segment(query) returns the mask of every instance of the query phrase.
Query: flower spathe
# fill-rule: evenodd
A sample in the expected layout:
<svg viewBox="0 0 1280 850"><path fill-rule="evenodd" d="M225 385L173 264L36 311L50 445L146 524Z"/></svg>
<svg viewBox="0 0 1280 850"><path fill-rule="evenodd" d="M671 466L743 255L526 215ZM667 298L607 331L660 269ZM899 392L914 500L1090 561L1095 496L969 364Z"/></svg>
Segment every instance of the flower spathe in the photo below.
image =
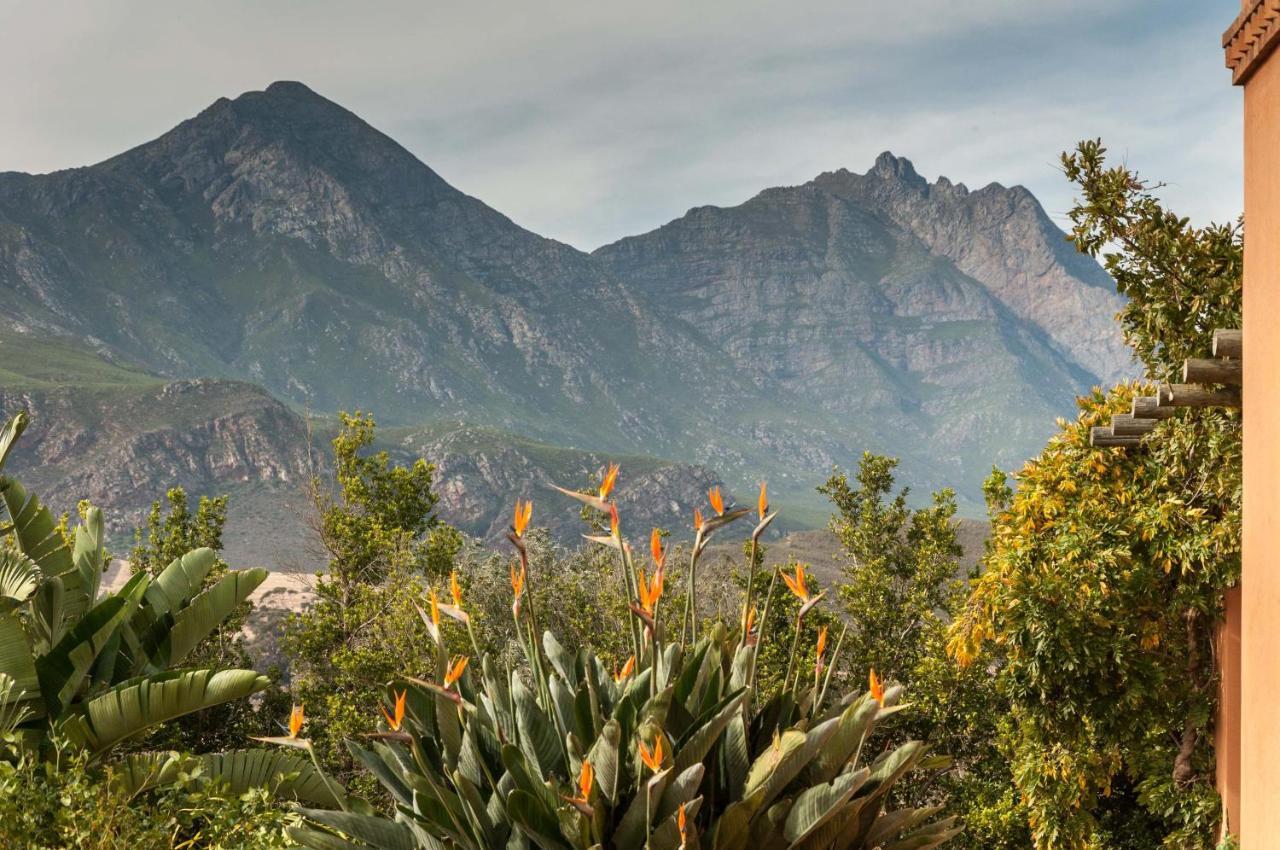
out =
<svg viewBox="0 0 1280 850"><path fill-rule="evenodd" d="M878 703L883 704L885 694L883 685L874 668L871 668L869 674L869 690L872 697Z"/></svg>
<svg viewBox="0 0 1280 850"><path fill-rule="evenodd" d="M444 687L448 689L458 682L467 667L469 660L468 655L454 658L444 676Z"/></svg>
<svg viewBox="0 0 1280 850"><path fill-rule="evenodd" d="M620 469L618 463L611 463L604 475L599 490L599 499L607 499L614 488Z"/></svg>
<svg viewBox="0 0 1280 850"><path fill-rule="evenodd" d="M301 729L305 722L305 710L303 705L293 705L291 709L290 717L288 723L289 737L296 739Z"/></svg>
<svg viewBox="0 0 1280 850"><path fill-rule="evenodd" d="M516 538L523 538L531 520L532 510L532 500L522 501L516 500L513 517L512 530Z"/></svg>
<svg viewBox="0 0 1280 850"><path fill-rule="evenodd" d="M385 707L382 707L382 712L389 728L396 732L400 731L403 721L405 713L406 691L402 690L397 693L393 710L394 714L388 712Z"/></svg>
<svg viewBox="0 0 1280 850"><path fill-rule="evenodd" d="M725 511L725 506L721 489L718 485L711 488L708 492L708 498L711 506L718 516L723 516Z"/></svg>
<svg viewBox="0 0 1280 850"><path fill-rule="evenodd" d="M655 739L655 745L651 751L642 741L638 742L638 753L642 761L651 771L656 773L660 771L664 760L664 749L663 736L660 732Z"/></svg>

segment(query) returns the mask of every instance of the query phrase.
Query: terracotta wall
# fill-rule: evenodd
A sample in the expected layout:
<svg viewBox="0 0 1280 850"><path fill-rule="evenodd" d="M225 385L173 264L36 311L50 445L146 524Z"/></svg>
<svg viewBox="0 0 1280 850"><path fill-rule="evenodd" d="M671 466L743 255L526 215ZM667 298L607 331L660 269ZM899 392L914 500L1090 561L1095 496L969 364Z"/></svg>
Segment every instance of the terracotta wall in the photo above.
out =
<svg viewBox="0 0 1280 850"><path fill-rule="evenodd" d="M1262 49L1245 76L1245 164L1244 399L1244 558L1240 605L1240 639L1239 832L1244 850L1280 847L1280 563L1280 410L1280 330L1276 326L1280 311L1280 57L1271 45L1268 56Z"/></svg>

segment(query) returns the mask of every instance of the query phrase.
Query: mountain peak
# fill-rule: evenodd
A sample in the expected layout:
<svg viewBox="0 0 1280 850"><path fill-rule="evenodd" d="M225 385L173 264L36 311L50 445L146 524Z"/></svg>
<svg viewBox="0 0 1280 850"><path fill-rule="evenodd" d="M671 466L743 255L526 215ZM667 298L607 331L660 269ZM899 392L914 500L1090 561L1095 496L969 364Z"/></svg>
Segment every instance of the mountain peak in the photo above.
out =
<svg viewBox="0 0 1280 850"><path fill-rule="evenodd" d="M875 163L869 174L883 178L909 182L923 181L922 177L917 173L911 161L904 157L899 157L888 151L884 151L876 158Z"/></svg>
<svg viewBox="0 0 1280 850"><path fill-rule="evenodd" d="M302 82L289 80L282 80L273 82L265 90L266 94L271 94L294 97L320 97L314 91Z"/></svg>

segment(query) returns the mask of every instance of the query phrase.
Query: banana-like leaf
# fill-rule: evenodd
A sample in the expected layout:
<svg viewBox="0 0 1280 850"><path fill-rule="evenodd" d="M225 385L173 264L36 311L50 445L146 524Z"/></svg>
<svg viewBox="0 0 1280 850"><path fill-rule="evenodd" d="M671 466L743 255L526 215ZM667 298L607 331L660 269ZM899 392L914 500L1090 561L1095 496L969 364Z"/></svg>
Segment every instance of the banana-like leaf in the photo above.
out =
<svg viewBox="0 0 1280 850"><path fill-rule="evenodd" d="M86 514L84 522L76 528L72 555L72 559L80 579L78 589L84 598L73 602L86 608L96 600L104 567L105 550L104 545L104 523L101 510L95 507L90 507Z"/></svg>
<svg viewBox="0 0 1280 850"><path fill-rule="evenodd" d="M558 776L564 779L563 751L552 721L537 704L533 696L517 678L513 678L512 689L521 749L536 771L545 777Z"/></svg>
<svg viewBox="0 0 1280 850"><path fill-rule="evenodd" d="M40 688L34 657L28 644L25 632L15 612L4 611L0 613L0 674L5 674L14 681L7 702L26 701L38 696Z"/></svg>
<svg viewBox="0 0 1280 850"><path fill-rule="evenodd" d="M149 789L170 784L178 779L184 768L198 767L201 779L217 779L226 782L229 792L239 795L252 788L267 788L276 800L292 800L328 807L339 807L340 803L334 791L309 760L278 750L247 749L191 756L172 751L132 754L114 766L116 789L130 795Z"/></svg>
<svg viewBox="0 0 1280 850"><path fill-rule="evenodd" d="M0 480L0 491L13 524L13 533L19 550L37 564L46 577L58 576L63 577L74 568L71 554L52 515L34 494L29 494L17 480L3 476Z"/></svg>
<svg viewBox="0 0 1280 850"><path fill-rule="evenodd" d="M878 704L865 695L847 707L837 720L836 730L825 746L806 768L804 776L808 783L831 782L851 760L856 758L878 711Z"/></svg>
<svg viewBox="0 0 1280 850"><path fill-rule="evenodd" d="M189 604L176 613L173 627L169 633L169 653L165 666L180 664L193 649L206 637L218 628L223 622L268 576L267 570L259 568L229 572L212 587L196 596Z"/></svg>
<svg viewBox="0 0 1280 850"><path fill-rule="evenodd" d="M915 832L888 845L884 850L930 850L959 835L963 830L963 826L956 826L956 817L950 817L923 827Z"/></svg>
<svg viewBox="0 0 1280 850"><path fill-rule="evenodd" d="M42 577L39 568L30 558L18 551L10 549L0 549L0 610L11 610L26 601L36 591Z"/></svg>
<svg viewBox="0 0 1280 850"><path fill-rule="evenodd" d="M205 578L216 562L216 554L210 548L201 548L189 552L172 562L157 576L148 589L144 606L151 618L156 619L167 613L173 612L186 605L200 590Z"/></svg>
<svg viewBox="0 0 1280 850"><path fill-rule="evenodd" d="M139 594L147 582L146 574L137 574L129 581L121 592L106 598L82 616L48 653L39 657L35 663L47 712L52 716L58 716L70 705L85 678L119 626L130 616Z"/></svg>
<svg viewBox="0 0 1280 850"><path fill-rule="evenodd" d="M374 816L341 811L302 809L301 813L311 821L330 827L380 850L418 850L418 846L413 834L405 825Z"/></svg>
<svg viewBox="0 0 1280 850"><path fill-rule="evenodd" d="M291 839L300 845L315 850L370 850L370 845L363 843L354 843L343 839L333 834L303 827L287 827L286 832Z"/></svg>
<svg viewBox="0 0 1280 850"><path fill-rule="evenodd" d="M718 740L730 721L741 714L741 705L746 696L745 689L730 694L698 719L677 744L675 748L675 769L681 771L695 764L701 763Z"/></svg>
<svg viewBox="0 0 1280 850"><path fill-rule="evenodd" d="M269 686L270 679L251 670L230 669L221 671L199 670L178 671L124 683L89 701L71 714L66 725L67 735L97 754L160 723L229 701L245 698Z"/></svg>
<svg viewBox="0 0 1280 850"><path fill-rule="evenodd" d="M821 784L807 789L798 795L787 816L784 827L784 836L792 848L798 847L804 840L837 815L840 809L867 778L869 771L863 770L843 774L830 784ZM868 842L868 846L876 846L876 842Z"/></svg>
<svg viewBox="0 0 1280 850"><path fill-rule="evenodd" d="M593 767L597 786L602 794L611 804L616 802L620 775L619 755L621 734L618 721L611 719L605 723L600 736L592 748L588 757Z"/></svg>
<svg viewBox="0 0 1280 850"><path fill-rule="evenodd" d="M507 799L507 810L512 820L533 843L544 850L571 850L570 844L561 837L559 821L554 812L546 810L534 796L525 791L518 789L511 792Z"/></svg>
<svg viewBox="0 0 1280 850"><path fill-rule="evenodd" d="M942 811L943 807L934 806L915 809L908 808L891 811L880 815L873 824L866 837L866 844L873 846L880 846L890 839L903 833L912 831L920 824Z"/></svg>
<svg viewBox="0 0 1280 850"><path fill-rule="evenodd" d="M0 427L0 470L2 470L9 454L18 437L24 432L30 421L29 416L25 411L19 411Z"/></svg>

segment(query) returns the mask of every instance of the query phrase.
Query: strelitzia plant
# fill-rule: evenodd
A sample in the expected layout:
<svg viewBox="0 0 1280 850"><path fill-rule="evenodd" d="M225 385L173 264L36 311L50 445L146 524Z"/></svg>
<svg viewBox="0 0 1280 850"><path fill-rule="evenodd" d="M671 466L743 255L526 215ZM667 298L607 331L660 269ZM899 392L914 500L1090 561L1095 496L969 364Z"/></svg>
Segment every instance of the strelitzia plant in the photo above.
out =
<svg viewBox="0 0 1280 850"><path fill-rule="evenodd" d="M890 789L911 771L941 765L915 740L866 760L863 751L877 724L903 708L900 686L884 689L872 672L872 692L825 698L841 641L828 658L826 631L821 632L812 679L799 670L772 694L755 694L755 660L768 635L757 632L753 589L749 584L741 621L731 629L721 622L698 635L696 580L691 580L677 639L667 639L662 606L668 550L659 531L651 532L647 564L640 567L622 530L617 504L608 499L619 474L611 467L596 495L565 491L607 517L609 533L589 538L616 551L631 607L632 656L612 673L588 647L568 650L548 631L535 642L523 538L533 508L518 504L510 538L517 554L511 567L514 626L520 631L528 668L522 675L480 654L478 667L451 653L442 629L432 630L437 667L428 677L407 676L388 693L384 731L348 746L388 790L394 805L394 818L376 815L365 806L347 806L345 811L305 810L310 826L292 830L293 839L318 850L333 848L515 848L630 850L793 848L828 850L931 848L959 832L953 818L938 818L939 808L885 810ZM690 574L712 535L749 512L729 505L715 488L708 519L697 513ZM782 580L802 601L788 666L795 666L803 618L823 597L810 592L802 567ZM772 518L763 486L753 547ZM768 615L780 573L775 570L763 604Z"/></svg>

